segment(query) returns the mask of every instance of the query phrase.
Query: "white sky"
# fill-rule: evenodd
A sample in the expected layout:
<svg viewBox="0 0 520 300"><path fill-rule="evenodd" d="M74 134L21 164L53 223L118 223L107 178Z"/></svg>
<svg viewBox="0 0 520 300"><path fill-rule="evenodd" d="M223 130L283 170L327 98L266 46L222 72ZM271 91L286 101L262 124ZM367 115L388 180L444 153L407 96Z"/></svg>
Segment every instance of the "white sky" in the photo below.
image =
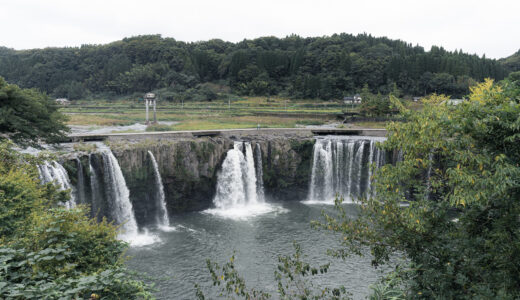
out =
<svg viewBox="0 0 520 300"><path fill-rule="evenodd" d="M329 35L343 32L355 34L366 32L376 36L385 36L423 46L428 51L432 45L438 45L450 50L461 49L465 52L483 54L491 58L499 58L509 56L520 49L520 0L427 0L323 0L319 1L301 0L173 0L169 1L149 0L134 1L130 0L0 0L0 45L17 49L40 48L51 46L79 46L83 44L102 44L141 34L157 34L183 41L196 41L217 38L234 42L264 36L282 37L294 33L304 37Z"/></svg>

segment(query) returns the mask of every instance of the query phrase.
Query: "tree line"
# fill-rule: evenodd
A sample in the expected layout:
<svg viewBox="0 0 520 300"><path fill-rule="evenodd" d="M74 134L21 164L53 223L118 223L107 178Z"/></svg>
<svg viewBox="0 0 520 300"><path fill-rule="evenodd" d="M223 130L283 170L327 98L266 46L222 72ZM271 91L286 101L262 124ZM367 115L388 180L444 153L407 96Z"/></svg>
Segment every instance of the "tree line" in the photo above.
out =
<svg viewBox="0 0 520 300"><path fill-rule="evenodd" d="M428 51L421 47L402 41L362 34L356 35L343 33L330 36L305 38L295 35L283 38L265 37L233 43L216 39L189 43L155 35L135 36L104 45L85 45L75 47L16 50L0 47L0 74L9 82L24 88L36 88L50 95L75 99L100 96L107 97L125 96L154 90L159 91L165 100L211 100L217 98L215 86L230 87L233 93L244 95L277 95L294 98L336 99L358 92L367 84L372 93L389 94L395 85L406 95L423 95L438 93L459 97L469 92L469 87L486 78L501 80L509 73L499 61L457 51L447 51L441 47L434 46Z"/></svg>

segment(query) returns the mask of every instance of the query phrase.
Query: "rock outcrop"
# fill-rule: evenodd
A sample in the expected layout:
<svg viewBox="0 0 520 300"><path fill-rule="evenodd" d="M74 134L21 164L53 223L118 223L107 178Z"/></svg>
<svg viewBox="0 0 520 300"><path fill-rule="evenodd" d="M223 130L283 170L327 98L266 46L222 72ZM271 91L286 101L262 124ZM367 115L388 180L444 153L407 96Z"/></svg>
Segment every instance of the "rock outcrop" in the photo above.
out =
<svg viewBox="0 0 520 300"><path fill-rule="evenodd" d="M137 221L140 226L146 226L156 213L156 198L153 166L147 151L152 152L157 162L164 187L165 198L169 215L192 211L198 211L211 207L215 192L217 175L228 150L232 148L235 140L243 140L259 144L262 152L264 188L267 199L286 200L301 200L306 196L311 170L312 151L314 139L308 136L282 135L263 135L245 134L238 136L198 137L141 140L115 140L108 143L119 163L127 185ZM86 153L78 153L78 159L71 159L64 163L74 185L83 184L82 188L76 190L83 191L84 202L91 205L93 214L99 218L106 217L110 220L110 208L104 196L106 189L110 188L104 183L103 156L93 151L90 155ZM95 174L91 173L91 165Z"/></svg>

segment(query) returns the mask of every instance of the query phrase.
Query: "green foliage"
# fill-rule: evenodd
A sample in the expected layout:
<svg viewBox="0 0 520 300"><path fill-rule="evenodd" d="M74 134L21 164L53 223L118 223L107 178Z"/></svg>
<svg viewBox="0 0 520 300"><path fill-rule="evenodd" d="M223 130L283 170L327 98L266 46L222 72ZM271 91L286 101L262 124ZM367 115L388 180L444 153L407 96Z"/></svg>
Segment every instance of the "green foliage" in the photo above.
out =
<svg viewBox="0 0 520 300"><path fill-rule="evenodd" d="M116 238L116 228L105 221L99 223L87 217L87 210L84 206L68 210L56 204L68 200L68 192L58 190L53 184L41 185L35 165L43 159L20 154L14 151L10 143L0 143L0 299L87 299L93 294L99 295L102 299L151 299L150 288L138 280L124 268L122 254L127 245Z"/></svg>
<svg viewBox="0 0 520 300"><path fill-rule="evenodd" d="M290 256L278 256L279 264L277 269L274 274L278 284L278 292L281 299L299 299L301 300L312 299L316 300L321 299L331 299L335 300L344 299L349 299L345 287L336 288L332 289L328 288L315 288L311 281L306 279L310 276L316 276L327 273L331 263L329 263L316 267L314 267L303 261L303 254L299 244L294 243L295 253Z"/></svg>
<svg viewBox="0 0 520 300"><path fill-rule="evenodd" d="M408 111L392 96L393 105L400 106L405 122L389 124L388 140L382 146L387 150L398 149L403 152L403 160L393 165L385 165L376 172L374 183L377 191L375 197L361 200L361 214L357 220L349 219L340 205L336 215L325 215L325 223L314 223L318 227L343 233L342 247L332 252L340 258L355 253L360 254L368 247L371 251L374 265L388 263L393 255L404 255L408 261L398 273L412 298L472 299L479 298L515 299L520 297L520 220L520 205L518 201L520 189L520 147L518 141L520 137L520 101L516 88L507 84L500 86L488 80L472 89L469 100L454 106L443 96L432 96L425 100L423 111Z"/></svg>
<svg viewBox="0 0 520 300"><path fill-rule="evenodd" d="M21 155L12 150L12 144L8 142L4 142L0 144L0 225L0 242L5 239L13 236L19 228L23 228L26 224L33 211L40 211L45 205L52 205L62 201L66 201L68 196L65 192L59 192L54 185L50 184L45 186L41 186L37 177L37 172L34 166L39 160L29 155Z"/></svg>
<svg viewBox="0 0 520 300"><path fill-rule="evenodd" d="M304 256L299 244L294 243L295 253L289 256L280 255L278 258L279 263L274 275L277 283L279 299L290 300L295 299L306 300L333 299L331 300L348 299L348 295L344 287L336 288L323 288L315 287L309 279L311 277L327 273L330 264L322 265L315 268L302 260ZM219 296L233 299L234 295L238 296L243 299L251 300L256 299L271 299L272 295L262 291L247 288L245 281L238 273L234 265L235 257L233 254L229 262L222 266L207 259L207 267L212 277L213 285L219 287ZM203 291L196 285L198 299L205 299Z"/></svg>
<svg viewBox="0 0 520 300"><path fill-rule="evenodd" d="M29 224L23 234L18 234L17 244L28 250L35 251L43 249L66 249L72 256L66 257L59 263L55 263L32 267L55 276L64 275L73 275L76 269L82 272L96 272L102 270L107 266L120 265L120 255L126 246L116 240L117 235L116 228L105 221L98 223L93 219L84 218L89 211L85 208L80 207L68 210L61 207L33 213ZM73 270L69 270L70 265L74 265Z"/></svg>
<svg viewBox="0 0 520 300"><path fill-rule="evenodd" d="M78 143L74 143L73 146L74 151L92 153L90 152L94 152L97 148L97 145L95 144L80 142Z"/></svg>
<svg viewBox="0 0 520 300"><path fill-rule="evenodd" d="M375 95L370 92L366 84L363 89L361 94L362 100L359 111L363 115L371 117L378 117L385 116L393 112L391 104L389 99L390 95L386 96L379 93ZM399 94L395 90L394 93Z"/></svg>
<svg viewBox="0 0 520 300"><path fill-rule="evenodd" d="M368 298L371 300L403 300L409 298L409 297L403 289L403 285L402 278L400 278L398 271L390 273L386 276L378 283L370 286L371 291Z"/></svg>
<svg viewBox="0 0 520 300"><path fill-rule="evenodd" d="M63 248L54 249L50 248L35 252L29 252L22 248L18 249L0 246L0 298L5 299L90 299L97 297L104 299L150 299L151 297L147 287L141 282L133 279L134 274L121 267L108 267L103 271L86 274L79 274L73 277L63 276L55 277L41 270L35 273L34 268L41 265L52 265L56 263L61 264L67 258L74 257L74 253ZM65 268L74 268L74 264L68 264Z"/></svg>
<svg viewBox="0 0 520 300"><path fill-rule="evenodd" d="M515 72L520 71L520 51L519 49L516 53L506 58L500 60L499 62L507 69L513 72Z"/></svg>
<svg viewBox="0 0 520 300"><path fill-rule="evenodd" d="M72 81L58 86L54 89L53 94L55 96L61 98L66 98L70 100L74 100L81 99L87 96L87 91L84 86L80 83L76 81Z"/></svg>
<svg viewBox="0 0 520 300"><path fill-rule="evenodd" d="M148 126L147 125L146 131L148 132L165 131L170 131L174 130L174 126L165 124L153 124Z"/></svg>
<svg viewBox="0 0 520 300"><path fill-rule="evenodd" d="M4 79L0 76L0 133L2 133L1 139L9 138L20 145L25 146L29 145L35 147L39 147L38 142L40 139L47 143L55 143L63 139L65 133L70 129L63 123L67 118L59 112L56 103L48 97L35 90L21 89L17 86L13 84L7 84Z"/></svg>
<svg viewBox="0 0 520 300"><path fill-rule="evenodd" d="M211 275L214 286L219 286L220 288L219 296L227 295L231 298L234 294L248 300L259 299L269 299L270 295L261 291L258 291L254 289L248 289L246 286L245 281L238 273L235 268L234 261L235 259L234 254L227 263L221 267L218 263L214 263L207 259L207 267ZM198 293L199 299L204 299L203 293L198 287Z"/></svg>
<svg viewBox="0 0 520 300"><path fill-rule="evenodd" d="M213 100L217 95L203 86L208 83L220 82L230 86L237 93L248 95L281 95L299 98L339 99L348 94L358 92L366 83L374 93L389 93L395 83L406 95L423 95L435 92L459 96L466 94L470 85L487 77L503 80L516 61L513 56L504 63L505 67L498 61L463 53L459 51L450 52L435 46L427 52L421 47L383 37L377 38L367 34L353 35L342 33L326 37L315 37L303 38L293 34L285 38L267 37L233 43L216 40L193 43L187 43L155 35L147 35L128 38L105 45L84 45L78 48L52 48L18 51L0 47L0 76L23 87L37 88L57 97L65 96L73 99L90 95L99 95L114 97L157 90L167 101L186 100Z"/></svg>

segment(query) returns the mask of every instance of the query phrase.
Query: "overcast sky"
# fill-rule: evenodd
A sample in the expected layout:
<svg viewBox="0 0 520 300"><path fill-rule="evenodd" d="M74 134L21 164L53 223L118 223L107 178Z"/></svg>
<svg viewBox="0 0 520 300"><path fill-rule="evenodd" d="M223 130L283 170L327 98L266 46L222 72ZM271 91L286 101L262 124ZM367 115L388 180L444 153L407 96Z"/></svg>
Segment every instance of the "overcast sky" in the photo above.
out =
<svg viewBox="0 0 520 300"><path fill-rule="evenodd" d="M196 41L217 38L233 42L263 36L283 37L293 33L303 36L320 36L343 32L355 34L365 32L377 36L385 36L423 46L427 50L433 45L439 45L449 50L462 49L466 52L497 58L509 56L520 49L520 0L496 0L492 1L468 0L436 0L432 1L416 0L323 0L319 1L297 0L198 0L170 1L148 0L135 1L107 0L0 0L0 45L17 49L39 48L51 46L79 46L83 44L102 44L141 34L158 34L184 41Z"/></svg>

